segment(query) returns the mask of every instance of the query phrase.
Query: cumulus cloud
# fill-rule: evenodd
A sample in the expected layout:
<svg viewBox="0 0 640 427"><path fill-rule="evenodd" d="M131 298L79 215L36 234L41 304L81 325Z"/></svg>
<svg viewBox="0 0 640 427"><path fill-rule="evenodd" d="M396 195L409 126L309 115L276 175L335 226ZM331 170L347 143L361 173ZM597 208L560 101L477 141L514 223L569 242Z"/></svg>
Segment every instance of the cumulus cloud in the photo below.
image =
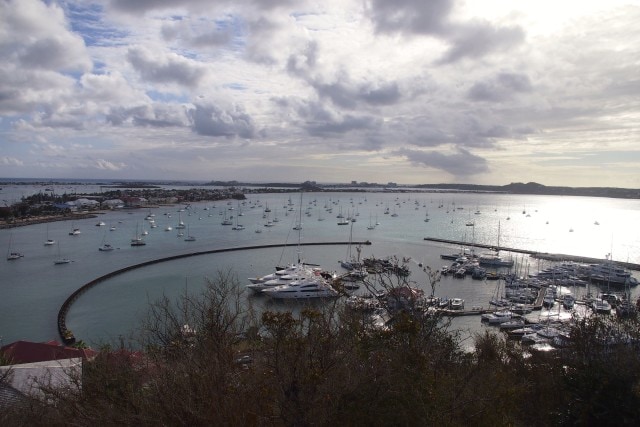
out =
<svg viewBox="0 0 640 427"><path fill-rule="evenodd" d="M167 104L154 103L133 106L128 108L120 107L115 107L110 110L106 116L107 122L112 125L117 126L130 123L136 126L157 127L185 127L190 126L190 120L185 107L173 104Z"/></svg>
<svg viewBox="0 0 640 427"><path fill-rule="evenodd" d="M115 171L119 171L125 168L126 168L126 164L121 162L119 163L115 163L108 161L104 159L96 159L94 163L94 167L97 169L102 170Z"/></svg>
<svg viewBox="0 0 640 427"><path fill-rule="evenodd" d="M511 169L526 174L528 153L560 146L600 155L606 149L632 153L637 132L637 48L640 43L640 7L618 0L576 8L557 8L549 2L490 2L487 6L458 0L361 0L317 2L286 0L139 0L71 0L60 2L36 0L0 0L0 140L26 141L33 147L39 138L50 145L32 149L27 160L21 144L4 144L0 165L19 158L28 165L47 164L73 171L103 171L107 177L114 167L139 173L145 161L132 159L132 153L152 165L169 158L177 176L207 179L206 173L187 166L195 155L177 163L175 150L217 159L223 146L225 162L250 170L251 165L239 148L249 146L253 153L279 152L278 162L287 164L286 154L300 150L320 157L340 150L344 164L365 151L402 154L407 160L391 179L400 182L415 174L416 165L446 172L457 179L469 171L478 183L504 179L496 172L505 158L514 159ZM56 154L55 166L46 156ZM318 180L338 177L318 175ZM362 163L353 163L354 174ZM278 177L286 169L277 166Z"/></svg>
<svg viewBox="0 0 640 427"><path fill-rule="evenodd" d="M7 166L21 166L25 163L24 162L18 159L11 157L6 156L2 156L1 158L0 156L0 164Z"/></svg>
<svg viewBox="0 0 640 427"><path fill-rule="evenodd" d="M55 71L87 71L91 69L92 63L86 50L83 39L69 29L63 10L55 3L48 4L37 0L23 0L19 1L0 1L0 53L6 66L8 62L19 68L24 67Z"/></svg>
<svg viewBox="0 0 640 427"><path fill-rule="evenodd" d="M226 110L214 105L196 105L195 108L189 110L188 113L192 121L193 130L200 135L207 136L233 138L237 137L248 139L255 137L256 133L256 128L251 116L238 107Z"/></svg>
<svg viewBox="0 0 640 427"><path fill-rule="evenodd" d="M438 62L442 64L452 63L465 58L478 58L495 51L508 49L524 41L524 32L519 26L497 26L489 22L476 19L458 22L453 19L452 13L456 4L456 0L371 0L369 10L369 15L377 32L382 34L391 33L397 33L410 36L431 36L441 40L449 46L448 50Z"/></svg>
<svg viewBox="0 0 640 427"><path fill-rule="evenodd" d="M172 83L192 87L197 86L206 74L206 69L199 63L174 53L155 53L143 47L135 47L129 49L127 55L127 59L142 78L150 82L157 83Z"/></svg>

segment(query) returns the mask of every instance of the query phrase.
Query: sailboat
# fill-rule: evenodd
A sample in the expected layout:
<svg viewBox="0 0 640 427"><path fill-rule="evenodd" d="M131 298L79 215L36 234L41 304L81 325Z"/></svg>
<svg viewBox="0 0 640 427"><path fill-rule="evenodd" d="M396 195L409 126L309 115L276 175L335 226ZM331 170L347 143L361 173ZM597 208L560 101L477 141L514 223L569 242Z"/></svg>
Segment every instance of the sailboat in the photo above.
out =
<svg viewBox="0 0 640 427"><path fill-rule="evenodd" d="M47 238L45 242L44 241L44 246L51 246L55 244L55 240L49 238L49 231L48 226L47 224L46 231L46 236Z"/></svg>
<svg viewBox="0 0 640 427"><path fill-rule="evenodd" d="M106 232L102 240L102 244L99 248L99 251L110 251L114 250L114 247L105 241L106 239Z"/></svg>
<svg viewBox="0 0 640 427"><path fill-rule="evenodd" d="M189 230L189 226L187 226L187 237L183 240L188 241L196 241L196 237L190 234Z"/></svg>
<svg viewBox="0 0 640 427"><path fill-rule="evenodd" d="M146 245L146 243L142 237L138 234L138 224L136 224L136 232L135 237L131 239L131 246L142 246Z"/></svg>
<svg viewBox="0 0 640 427"><path fill-rule="evenodd" d="M186 227L184 223L181 219L181 215L179 210L179 219L178 223L175 228L178 229L182 229L186 228Z"/></svg>
<svg viewBox="0 0 640 427"><path fill-rule="evenodd" d="M346 258L344 261L340 261L341 266L346 269L351 271L351 270L362 267L359 261L355 259L352 255L351 250L352 245L353 223L351 223L349 239L347 250Z"/></svg>
<svg viewBox="0 0 640 427"><path fill-rule="evenodd" d="M58 245L58 257L54 260L54 264L56 265L67 264L71 262L71 260L67 258L61 256L59 242Z"/></svg>
<svg viewBox="0 0 640 427"><path fill-rule="evenodd" d="M19 252L15 251L11 249L12 243L12 237L10 234L9 243L7 254L7 260L15 260L23 257L24 255Z"/></svg>
<svg viewBox="0 0 640 427"><path fill-rule="evenodd" d="M367 228L368 230L372 230L375 229L376 226L372 223L372 217L370 213L369 224Z"/></svg>
<svg viewBox="0 0 640 427"><path fill-rule="evenodd" d="M69 235L75 236L81 234L81 232L79 228L75 227L74 228L72 224L72 231L69 232Z"/></svg>
<svg viewBox="0 0 640 427"><path fill-rule="evenodd" d="M238 230L236 231L244 230L245 228L244 226L238 223L238 216L235 217L236 221L235 226L232 227L232 230Z"/></svg>
<svg viewBox="0 0 640 427"><path fill-rule="evenodd" d="M227 211L225 208L224 213L224 219L221 223L221 225L233 225L233 221L227 217Z"/></svg>
<svg viewBox="0 0 640 427"><path fill-rule="evenodd" d="M489 252L481 254L478 259L480 265L483 265L497 267L513 267L514 263L513 259L504 259L499 255L500 245L500 221L498 224L498 237L496 250L493 252Z"/></svg>

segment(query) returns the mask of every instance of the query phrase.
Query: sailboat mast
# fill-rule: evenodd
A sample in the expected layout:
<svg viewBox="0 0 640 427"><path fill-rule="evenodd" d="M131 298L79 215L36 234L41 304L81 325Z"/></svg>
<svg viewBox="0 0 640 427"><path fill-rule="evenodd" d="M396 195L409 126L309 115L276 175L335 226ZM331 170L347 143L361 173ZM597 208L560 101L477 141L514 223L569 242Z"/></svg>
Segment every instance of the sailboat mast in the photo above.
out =
<svg viewBox="0 0 640 427"><path fill-rule="evenodd" d="M299 217L298 224L298 252L297 250L298 258L298 264L302 263L301 262L301 243L302 221L302 208L303 194L301 190L300 195Z"/></svg>

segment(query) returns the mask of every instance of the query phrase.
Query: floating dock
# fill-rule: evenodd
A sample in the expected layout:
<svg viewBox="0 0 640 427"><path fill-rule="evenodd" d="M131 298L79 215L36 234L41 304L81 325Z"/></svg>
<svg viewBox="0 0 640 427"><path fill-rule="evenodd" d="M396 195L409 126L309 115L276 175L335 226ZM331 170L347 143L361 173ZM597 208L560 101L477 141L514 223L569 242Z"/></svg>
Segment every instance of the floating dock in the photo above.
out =
<svg viewBox="0 0 640 427"><path fill-rule="evenodd" d="M523 249L475 243L464 242L446 239L429 237L425 237L424 240L429 241L454 245L457 246L466 246L482 248L494 250L526 254L536 258L554 261L567 261L583 263L601 263L608 262L608 260L597 258L563 254L556 254L544 252L540 252ZM613 262L617 265L631 270L640 271L640 264L625 262L615 261Z"/></svg>

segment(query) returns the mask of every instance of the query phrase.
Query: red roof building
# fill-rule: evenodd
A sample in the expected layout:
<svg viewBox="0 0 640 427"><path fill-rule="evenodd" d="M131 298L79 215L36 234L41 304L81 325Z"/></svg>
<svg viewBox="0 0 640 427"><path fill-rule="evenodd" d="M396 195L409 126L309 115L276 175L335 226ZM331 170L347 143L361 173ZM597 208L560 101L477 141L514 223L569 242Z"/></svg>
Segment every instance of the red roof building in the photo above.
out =
<svg viewBox="0 0 640 427"><path fill-rule="evenodd" d="M39 362L64 359L79 358L85 360L92 359L98 353L94 350L90 349L80 349L66 346L54 340L46 342L40 343L25 341L17 341L0 348L0 354L12 364L18 364Z"/></svg>

